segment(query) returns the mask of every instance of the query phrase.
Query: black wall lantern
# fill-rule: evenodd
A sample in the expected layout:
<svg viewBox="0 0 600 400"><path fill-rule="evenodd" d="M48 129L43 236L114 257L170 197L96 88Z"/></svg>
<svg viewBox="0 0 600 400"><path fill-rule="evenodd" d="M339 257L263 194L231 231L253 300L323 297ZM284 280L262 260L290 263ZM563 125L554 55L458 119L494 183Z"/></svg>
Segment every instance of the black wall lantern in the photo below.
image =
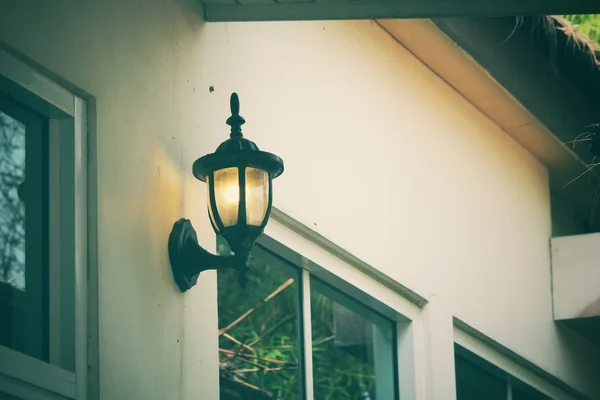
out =
<svg viewBox="0 0 600 400"><path fill-rule="evenodd" d="M231 115L226 122L231 128L230 138L223 142L214 153L206 155L196 160L193 165L193 175L207 184L208 213L214 231L228 242L233 255L219 256L211 254L198 244L196 233L189 220L183 219L176 222L170 235L168 245L169 257L175 281L183 293L195 285L200 271L228 267L237 269L244 275L248 269L248 258L255 242L262 233L270 215L272 202L272 180L283 172L283 161L276 155L262 151L251 141L243 137L241 126L246 122L239 114L239 99L236 93L232 93L230 101Z"/></svg>

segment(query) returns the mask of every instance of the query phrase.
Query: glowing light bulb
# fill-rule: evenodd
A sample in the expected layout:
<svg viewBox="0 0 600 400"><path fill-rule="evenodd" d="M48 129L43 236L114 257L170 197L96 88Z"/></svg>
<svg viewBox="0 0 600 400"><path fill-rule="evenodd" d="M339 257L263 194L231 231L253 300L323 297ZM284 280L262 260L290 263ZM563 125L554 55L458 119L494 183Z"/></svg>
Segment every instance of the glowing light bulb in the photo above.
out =
<svg viewBox="0 0 600 400"><path fill-rule="evenodd" d="M236 184L231 186L227 187L224 192L224 196L226 201L230 203L238 203L239 201L239 188Z"/></svg>

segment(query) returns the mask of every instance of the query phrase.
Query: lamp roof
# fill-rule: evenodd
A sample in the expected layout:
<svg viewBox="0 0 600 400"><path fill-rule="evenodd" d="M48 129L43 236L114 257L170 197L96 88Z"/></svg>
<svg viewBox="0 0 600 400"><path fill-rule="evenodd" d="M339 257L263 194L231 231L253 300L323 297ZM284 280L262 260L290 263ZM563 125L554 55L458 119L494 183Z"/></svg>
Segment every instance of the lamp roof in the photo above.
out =
<svg viewBox="0 0 600 400"><path fill-rule="evenodd" d="M204 156L196 160L193 165L193 173L196 178L202 181L206 181L206 177L215 170L231 167L254 167L268 171L273 179L279 176L283 171L284 168L282 159L271 153L260 151L257 145L253 142L243 137L241 126L245 123L245 119L239 115L239 98L236 93L232 93L230 100L230 107L232 115L228 118L226 122L231 128L230 138L221 143L218 147L215 152Z"/></svg>

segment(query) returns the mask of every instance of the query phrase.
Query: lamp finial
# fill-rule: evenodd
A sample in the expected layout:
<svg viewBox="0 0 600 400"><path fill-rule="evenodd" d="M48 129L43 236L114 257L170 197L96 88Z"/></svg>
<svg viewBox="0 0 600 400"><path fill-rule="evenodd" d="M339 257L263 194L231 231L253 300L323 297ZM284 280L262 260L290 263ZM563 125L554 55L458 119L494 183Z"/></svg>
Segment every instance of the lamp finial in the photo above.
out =
<svg viewBox="0 0 600 400"><path fill-rule="evenodd" d="M230 138L239 138L243 137L241 126L245 123L245 119L239 115L240 109L239 96L235 92L231 94L230 100L230 104L231 116L227 119L226 123L231 127Z"/></svg>

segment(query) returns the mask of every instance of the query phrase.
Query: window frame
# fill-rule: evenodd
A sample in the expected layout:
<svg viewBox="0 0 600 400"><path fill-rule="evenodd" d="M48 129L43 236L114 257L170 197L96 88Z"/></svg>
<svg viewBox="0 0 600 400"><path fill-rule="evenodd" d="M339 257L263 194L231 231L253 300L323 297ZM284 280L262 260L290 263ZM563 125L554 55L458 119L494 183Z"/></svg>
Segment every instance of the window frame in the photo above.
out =
<svg viewBox="0 0 600 400"><path fill-rule="evenodd" d="M400 399L447 398L450 389L455 389L455 373L454 356L456 344L500 369L509 378L507 399L512 399L512 387L526 385L551 398L566 400L585 399L583 395L548 373L533 365L452 315L434 294L426 299L385 275L320 234L315 227L305 225L277 208L273 208L271 218L259 243L270 242L271 250L279 254L292 254L285 259L303 269L303 281L309 280L311 274L328 284L343 291L360 302L370 308L369 299L373 299L379 304L384 304L386 309L379 309L375 303L373 309L381 314L396 321L397 392ZM304 350L305 358L312 369L312 341ZM309 285L303 285L304 294L303 301L310 298ZM304 329L311 331L310 316L305 316ZM307 395L313 386L307 381Z"/></svg>
<svg viewBox="0 0 600 400"><path fill-rule="evenodd" d="M291 229L286 220L287 216L274 208L272 217L257 245L300 269L302 273L301 287L302 323L301 329L303 339L299 351L303 355L305 400L314 400L313 383L311 301L310 290L312 277L341 292L394 324L395 369L394 384L396 396L400 398L421 398L425 391L424 384L424 366L418 360L425 357L423 337L417 333L423 330L420 306L416 302L424 304L425 300L413 293L408 296L396 287L393 281L383 282L364 268L371 268L365 264L360 267L331 252L327 243L314 240L299 232Z"/></svg>
<svg viewBox="0 0 600 400"><path fill-rule="evenodd" d="M302 358L302 376L304 384L304 394L303 399L310 400L314 399L313 351L312 346L313 339L312 322L312 289L314 284L322 288L318 291L335 303L345 305L339 301L341 296L362 311L352 310L363 319L368 320L361 314L368 313L373 318L381 322L390 324L394 336L392 340L393 351L398 353L397 326L398 320L405 320L403 316L398 314L384 304L376 300L371 296L339 278L308 259L267 235L263 235L257 242L257 246L265 252L268 259L278 260L297 269L301 277L299 289L301 313L299 332L299 352ZM400 392L397 375L393 382L394 391L396 395ZM394 357L394 369L398 371L398 358Z"/></svg>
<svg viewBox="0 0 600 400"><path fill-rule="evenodd" d="M455 318L454 323L454 343L460 347L458 356L468 360L489 373L505 381L506 386L507 400L512 400L513 386L521 386L525 385L553 399L570 400L577 400L586 398L547 373L532 365L528 365L515 354L509 354L510 350L501 348L499 344L493 342L463 322ZM482 361L490 364L487 368L481 365Z"/></svg>
<svg viewBox="0 0 600 400"><path fill-rule="evenodd" d="M66 169L69 173L60 175L61 185L67 185L70 189L70 196L60 198L60 203L50 197L49 218L57 218L51 214L60 208L59 218L61 223L69 223L73 228L72 243L60 245L61 251L60 257L71 257L74 270L74 373L59 367L20 353L0 345L0 383L7 394L19 396L25 399L54 398L86 399L88 389L88 197L87 150L87 108L86 101L63 87L32 67L13 51L4 47L0 47L0 75L6 84L3 90L16 100L28 106L46 118L50 126L50 134L62 138L66 136L57 134L68 132L69 149L73 149L70 162ZM55 295L60 288L60 278L54 277L50 273L50 296ZM60 265L58 256L50 256L50 263ZM57 171L50 166L50 181ZM50 313L56 312L51 305Z"/></svg>

